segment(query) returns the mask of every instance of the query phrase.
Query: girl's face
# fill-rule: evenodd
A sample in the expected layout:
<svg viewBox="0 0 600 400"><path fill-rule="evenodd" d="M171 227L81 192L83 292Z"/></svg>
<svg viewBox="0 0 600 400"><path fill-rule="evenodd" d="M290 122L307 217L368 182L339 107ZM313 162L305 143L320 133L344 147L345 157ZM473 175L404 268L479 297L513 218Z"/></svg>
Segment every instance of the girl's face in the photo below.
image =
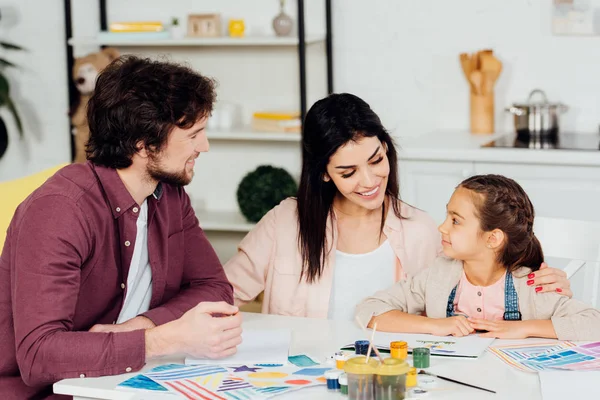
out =
<svg viewBox="0 0 600 400"><path fill-rule="evenodd" d="M487 240L489 235L481 231L479 220L475 214L476 210L473 201L473 196L479 196L466 189L459 187L455 191L447 205L447 213L445 221L440 225L438 229L442 235L442 241L443 251L445 255L451 258L463 261L475 260L481 258L482 254L489 250Z"/></svg>
<svg viewBox="0 0 600 400"><path fill-rule="evenodd" d="M390 168L385 145L376 137L364 137L355 142L350 141L336 151L331 158L327 166L324 179L333 181L344 200L366 209L375 210L382 206L385 196Z"/></svg>

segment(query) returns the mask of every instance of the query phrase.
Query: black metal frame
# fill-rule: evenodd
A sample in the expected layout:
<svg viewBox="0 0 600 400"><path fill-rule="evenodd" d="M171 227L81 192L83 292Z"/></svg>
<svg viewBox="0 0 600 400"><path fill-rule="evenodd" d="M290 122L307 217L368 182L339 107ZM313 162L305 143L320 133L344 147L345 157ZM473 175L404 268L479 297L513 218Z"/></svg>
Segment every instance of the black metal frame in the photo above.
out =
<svg viewBox="0 0 600 400"><path fill-rule="evenodd" d="M301 120L303 121L307 111L306 64L305 20L304 11L304 0L297 0L298 24L298 51L299 73L300 103ZM72 36L71 0L64 0L65 32L66 37L65 39L67 63L67 74L69 86L69 105L72 106L77 100L77 90L71 76L74 64L73 49L67 42ZM327 93L331 94L333 90L332 28L332 21L331 12L332 0L325 0L325 9L326 41L325 46L327 67ZM100 28L105 31L108 27L107 16L107 7L106 0L99 0L100 20ZM71 141L72 156L74 156L74 144L73 135Z"/></svg>

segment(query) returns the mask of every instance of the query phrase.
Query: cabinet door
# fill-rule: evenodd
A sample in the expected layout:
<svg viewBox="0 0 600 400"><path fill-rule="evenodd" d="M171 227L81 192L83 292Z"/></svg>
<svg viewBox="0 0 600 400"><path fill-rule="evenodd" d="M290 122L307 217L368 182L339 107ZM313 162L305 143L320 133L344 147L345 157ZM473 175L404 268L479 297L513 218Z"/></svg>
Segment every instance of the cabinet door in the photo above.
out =
<svg viewBox="0 0 600 400"><path fill-rule="evenodd" d="M434 218L437 223L441 223L445 219L446 211L446 205L450 198L456 186L464 179L474 174L474 164L471 162L444 162L400 160L400 185L401 197L405 202L425 211Z"/></svg>
<svg viewBox="0 0 600 400"><path fill-rule="evenodd" d="M561 166L526 164L512 164L484 163L476 162L475 167L476 174L486 174L491 173L504 175L516 180L528 194L534 205L536 211L536 215L549 217L600 221L600 167Z"/></svg>

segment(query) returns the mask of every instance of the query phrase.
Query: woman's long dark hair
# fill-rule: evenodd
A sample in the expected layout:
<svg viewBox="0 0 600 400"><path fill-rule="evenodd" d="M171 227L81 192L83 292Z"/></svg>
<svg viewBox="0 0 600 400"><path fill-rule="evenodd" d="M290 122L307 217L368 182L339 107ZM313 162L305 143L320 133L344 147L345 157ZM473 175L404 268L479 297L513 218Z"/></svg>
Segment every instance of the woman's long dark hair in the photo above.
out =
<svg viewBox="0 0 600 400"><path fill-rule="evenodd" d="M459 186L478 194L474 199L476 214L480 221L480 227L485 233L498 228L504 232L506 239L502 249L498 252L497 261L503 265L511 272L522 266L528 267L534 271L538 270L544 260L541 244L533 232L533 226L535 214L533 204L524 190L515 180L499 175L490 174L473 176L462 182Z"/></svg>
<svg viewBox="0 0 600 400"><path fill-rule="evenodd" d="M399 182L396 150L392 138L383 126L378 116L365 101L352 94L333 94L316 102L310 109L305 117L302 139L302 169L297 198L299 229L298 239L303 262L302 275L310 283L317 281L321 276L327 256L331 248L327 241L326 228L328 217L333 215L333 200L338 190L332 180L324 181L327 166L332 155L341 147L351 141L356 141L365 137L376 137L385 145L390 168L386 192L395 214L400 218L400 208L398 204L399 192ZM382 230L386 214L384 202L382 213Z"/></svg>

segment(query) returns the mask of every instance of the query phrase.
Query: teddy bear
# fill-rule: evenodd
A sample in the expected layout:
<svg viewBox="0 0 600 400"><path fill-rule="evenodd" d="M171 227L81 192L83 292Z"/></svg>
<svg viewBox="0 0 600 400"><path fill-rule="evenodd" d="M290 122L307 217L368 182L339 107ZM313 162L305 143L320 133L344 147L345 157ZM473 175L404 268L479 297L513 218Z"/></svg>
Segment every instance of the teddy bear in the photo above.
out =
<svg viewBox="0 0 600 400"><path fill-rule="evenodd" d="M98 52L93 53L75 59L72 73L72 77L79 94L79 100L72 109L70 114L73 127L73 133L75 137L75 155L74 162L78 163L82 163L86 161L86 155L85 146L89 137L89 127L87 121L87 105L95 87L97 77L101 71L120 55L117 49L108 47Z"/></svg>

